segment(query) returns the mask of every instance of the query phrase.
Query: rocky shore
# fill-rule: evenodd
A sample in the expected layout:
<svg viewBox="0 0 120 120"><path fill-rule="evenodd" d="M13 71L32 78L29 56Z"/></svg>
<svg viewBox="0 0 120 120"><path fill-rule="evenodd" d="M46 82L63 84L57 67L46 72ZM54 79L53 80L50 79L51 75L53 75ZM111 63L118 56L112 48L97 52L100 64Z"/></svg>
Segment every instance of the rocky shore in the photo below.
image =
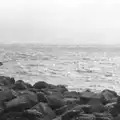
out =
<svg viewBox="0 0 120 120"><path fill-rule="evenodd" d="M99 93L95 93L88 90L81 92L72 91L70 92L65 86L61 85L57 85L57 86L50 84L47 83L43 81L40 81L32 85L29 83L27 83L22 80L15 81L15 79L13 78L8 77L4 76L0 76L0 120L120 120L120 96L114 91L113 91L106 89Z"/></svg>

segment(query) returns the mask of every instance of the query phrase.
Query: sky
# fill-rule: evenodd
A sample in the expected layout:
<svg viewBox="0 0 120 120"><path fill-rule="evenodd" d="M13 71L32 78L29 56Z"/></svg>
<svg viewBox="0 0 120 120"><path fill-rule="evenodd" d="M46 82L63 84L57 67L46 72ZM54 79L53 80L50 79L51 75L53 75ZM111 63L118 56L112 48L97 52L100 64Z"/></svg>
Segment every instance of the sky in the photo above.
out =
<svg viewBox="0 0 120 120"><path fill-rule="evenodd" d="M0 0L0 43L32 43L53 44L120 44L120 0Z"/></svg>

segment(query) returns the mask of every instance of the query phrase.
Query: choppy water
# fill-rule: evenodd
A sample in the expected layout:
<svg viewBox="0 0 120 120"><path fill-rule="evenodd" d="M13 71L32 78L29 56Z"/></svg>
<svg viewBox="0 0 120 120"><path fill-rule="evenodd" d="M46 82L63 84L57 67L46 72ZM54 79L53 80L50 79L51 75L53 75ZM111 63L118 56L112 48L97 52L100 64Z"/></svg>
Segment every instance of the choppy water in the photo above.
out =
<svg viewBox="0 0 120 120"><path fill-rule="evenodd" d="M70 90L80 90L84 89L89 88L93 90L102 90L107 88L115 91L120 92L120 48L111 48L91 47L69 46L53 46L31 45L22 46L16 45L6 45L8 46L1 45L0 48L0 61L4 62L3 66L0 66L0 75L5 75L13 77L17 80L21 79L29 82L33 84L37 81L42 80L43 80L49 83L56 84L63 84L67 85Z"/></svg>

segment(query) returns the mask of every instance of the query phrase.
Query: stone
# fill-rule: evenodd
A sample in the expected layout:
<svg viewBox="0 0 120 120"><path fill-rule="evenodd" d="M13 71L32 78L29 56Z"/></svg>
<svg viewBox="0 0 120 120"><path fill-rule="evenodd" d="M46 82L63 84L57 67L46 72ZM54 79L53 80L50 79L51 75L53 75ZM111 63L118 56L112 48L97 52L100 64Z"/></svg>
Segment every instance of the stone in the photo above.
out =
<svg viewBox="0 0 120 120"><path fill-rule="evenodd" d="M41 102L47 102L47 98L45 94L42 92L37 92L38 101Z"/></svg>
<svg viewBox="0 0 120 120"><path fill-rule="evenodd" d="M46 82L42 81L38 81L40 82L36 82L33 86L34 88L39 89L47 88L49 86Z"/></svg>
<svg viewBox="0 0 120 120"><path fill-rule="evenodd" d="M44 119L47 118L49 118L51 120L55 118L56 116L55 112L49 107L47 103L39 102L41 103L39 103L31 108L31 110L36 110L41 113L42 113Z"/></svg>
<svg viewBox="0 0 120 120"><path fill-rule="evenodd" d="M49 95L51 96L47 96L47 100L48 104L52 109L56 109L61 107L65 105L65 103L63 99L61 99L55 95Z"/></svg>
<svg viewBox="0 0 120 120"><path fill-rule="evenodd" d="M118 96L116 92L106 89L107 90L103 90L101 93L101 99L104 104L106 104L114 101L114 98L115 100Z"/></svg>
<svg viewBox="0 0 120 120"><path fill-rule="evenodd" d="M37 95L31 92L30 93L24 94L17 97L5 103L6 108L9 109L14 109L15 108L17 110L22 110L30 108L36 104L38 103Z"/></svg>
<svg viewBox="0 0 120 120"><path fill-rule="evenodd" d="M0 85L5 86L10 86L14 84L15 82L14 78L12 77L13 78L2 76L0 76Z"/></svg>

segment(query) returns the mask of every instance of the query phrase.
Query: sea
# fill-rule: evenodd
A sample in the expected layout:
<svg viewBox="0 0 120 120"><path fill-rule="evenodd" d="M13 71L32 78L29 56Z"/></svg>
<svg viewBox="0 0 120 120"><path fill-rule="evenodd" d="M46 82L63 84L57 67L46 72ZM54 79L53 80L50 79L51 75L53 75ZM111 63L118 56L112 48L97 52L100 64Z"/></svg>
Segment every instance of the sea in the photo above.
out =
<svg viewBox="0 0 120 120"><path fill-rule="evenodd" d="M35 82L40 81L44 81L51 84L57 85L59 84L64 85L71 91L80 91L90 89L91 91L95 91L98 92L105 89L108 89L116 91L118 93L120 93L120 47L118 46L108 46L90 45L92 46L86 45L52 45L32 44L1 44L0 47L0 62L3 62L3 64L0 68L0 75L8 76L13 77L17 80L23 80L32 84L32 86Z"/></svg>

